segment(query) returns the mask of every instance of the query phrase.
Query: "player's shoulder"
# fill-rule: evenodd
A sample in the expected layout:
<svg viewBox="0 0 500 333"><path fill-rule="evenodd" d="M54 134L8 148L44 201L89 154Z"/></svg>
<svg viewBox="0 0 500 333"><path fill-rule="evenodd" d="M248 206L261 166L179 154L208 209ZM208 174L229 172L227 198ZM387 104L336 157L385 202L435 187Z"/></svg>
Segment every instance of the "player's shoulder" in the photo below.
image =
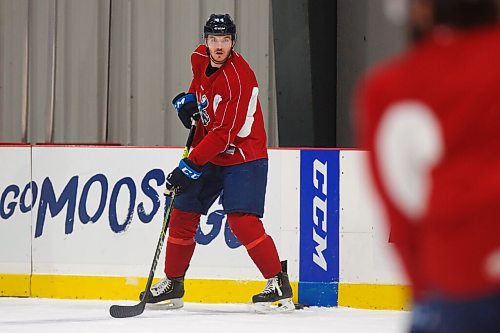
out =
<svg viewBox="0 0 500 333"><path fill-rule="evenodd" d="M240 54L234 50L231 53L230 57L228 58L227 63L228 67L236 68L241 70L246 69L250 69L250 67L241 54Z"/></svg>
<svg viewBox="0 0 500 333"><path fill-rule="evenodd" d="M191 55L191 59L194 60L203 60L208 59L208 55L206 50L206 46L203 44L199 44L192 53Z"/></svg>
<svg viewBox="0 0 500 333"><path fill-rule="evenodd" d="M246 78L255 76L253 71L251 67L241 54L233 50L231 57L228 60L227 66L225 66L226 74L230 76L243 76Z"/></svg>

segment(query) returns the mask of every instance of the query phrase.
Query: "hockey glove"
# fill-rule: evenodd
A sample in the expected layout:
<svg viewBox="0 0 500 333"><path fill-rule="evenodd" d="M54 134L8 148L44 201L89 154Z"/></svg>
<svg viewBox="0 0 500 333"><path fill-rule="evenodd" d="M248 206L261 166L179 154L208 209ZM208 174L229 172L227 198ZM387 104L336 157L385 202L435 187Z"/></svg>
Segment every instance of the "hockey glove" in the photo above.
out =
<svg viewBox="0 0 500 333"><path fill-rule="evenodd" d="M187 93L182 92L175 97L172 101L172 103L177 112L178 116L183 124L185 128L190 129L191 125L191 118L197 121L199 118L199 113L197 101L195 95L191 93Z"/></svg>
<svg viewBox="0 0 500 333"><path fill-rule="evenodd" d="M166 193L175 191L179 192L184 191L190 187L201 176L202 172L200 167L196 165L187 158L185 158L180 161L179 166L174 169L167 177L166 182Z"/></svg>

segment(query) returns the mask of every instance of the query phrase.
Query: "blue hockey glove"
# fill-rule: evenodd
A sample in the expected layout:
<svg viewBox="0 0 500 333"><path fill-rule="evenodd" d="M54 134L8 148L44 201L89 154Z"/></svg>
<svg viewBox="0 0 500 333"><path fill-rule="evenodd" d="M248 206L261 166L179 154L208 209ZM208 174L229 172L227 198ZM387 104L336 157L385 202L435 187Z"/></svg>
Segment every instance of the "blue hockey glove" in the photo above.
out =
<svg viewBox="0 0 500 333"><path fill-rule="evenodd" d="M191 93L187 93L182 92L175 97L172 101L172 103L177 112L179 118L183 124L187 129L191 129L191 118L197 121L199 118L199 112L198 107L197 100L195 95Z"/></svg>
<svg viewBox="0 0 500 333"><path fill-rule="evenodd" d="M167 177L166 182L166 194L173 192L174 190L178 192L184 191L190 187L196 180L198 180L202 173L201 168L193 163L187 158L185 158L180 161L179 166L174 169Z"/></svg>

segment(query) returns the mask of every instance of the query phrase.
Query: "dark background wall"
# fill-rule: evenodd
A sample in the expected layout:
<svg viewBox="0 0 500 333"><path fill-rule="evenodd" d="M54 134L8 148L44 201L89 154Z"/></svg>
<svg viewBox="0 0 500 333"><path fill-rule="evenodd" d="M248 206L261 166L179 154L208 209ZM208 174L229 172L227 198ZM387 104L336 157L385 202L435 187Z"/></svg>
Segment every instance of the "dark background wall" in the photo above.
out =
<svg viewBox="0 0 500 333"><path fill-rule="evenodd" d="M404 30L392 24L386 19L383 0L272 0L273 19L279 142L280 146L331 147L356 147L353 123L353 96L357 83L368 68L401 50L405 46Z"/></svg>
<svg viewBox="0 0 500 333"><path fill-rule="evenodd" d="M393 56L402 50L406 44L404 28L389 22L384 11L384 0L337 0L338 23L337 38L337 99L336 108L337 130L337 147L355 147L356 143L354 137L352 99L357 82L368 69L389 57Z"/></svg>
<svg viewBox="0 0 500 333"><path fill-rule="evenodd" d="M337 14L336 1L328 0L272 0L277 104L278 114L278 129L280 146L332 147L336 145L336 124L335 111L336 89L336 44Z"/></svg>

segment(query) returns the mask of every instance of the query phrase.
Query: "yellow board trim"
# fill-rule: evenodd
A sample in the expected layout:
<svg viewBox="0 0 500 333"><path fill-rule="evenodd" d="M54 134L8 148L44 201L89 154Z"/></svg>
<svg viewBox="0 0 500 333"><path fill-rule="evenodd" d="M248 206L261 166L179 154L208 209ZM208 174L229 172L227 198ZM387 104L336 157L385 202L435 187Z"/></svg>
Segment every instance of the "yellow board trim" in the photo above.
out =
<svg viewBox="0 0 500 333"><path fill-rule="evenodd" d="M0 274L0 296L5 296L30 297L30 275L8 274Z"/></svg>
<svg viewBox="0 0 500 333"><path fill-rule="evenodd" d="M0 296L33 297L67 299L133 300L138 300L138 295L144 289L147 279L134 277L110 277L88 276L58 275L40 275L0 274ZM338 293L338 306L368 309L401 310L408 310L411 303L410 287L403 285L348 284L340 282ZM184 299L187 302L212 303L246 303L250 301L251 296L261 291L265 286L265 281L206 280L198 279L186 279L186 293ZM298 303L298 282L291 282L294 295L293 302Z"/></svg>
<svg viewBox="0 0 500 333"><path fill-rule="evenodd" d="M349 284L341 283L339 285L338 296L338 305L340 306L367 309L390 310L409 310L409 306L411 302L410 288L405 285L386 285L364 284Z"/></svg>
<svg viewBox="0 0 500 333"><path fill-rule="evenodd" d="M0 296L27 296L43 298L74 299L125 300L138 300L140 292L144 290L147 278L127 277L73 276L69 275L31 275L31 293L29 293L29 275L0 275L0 281L10 281L0 284ZM265 286L265 281L206 280L187 279L185 283L186 294L183 301L189 302L210 303L248 303L253 295L262 291ZM294 295L293 301L297 303L298 287L298 282L291 282Z"/></svg>

